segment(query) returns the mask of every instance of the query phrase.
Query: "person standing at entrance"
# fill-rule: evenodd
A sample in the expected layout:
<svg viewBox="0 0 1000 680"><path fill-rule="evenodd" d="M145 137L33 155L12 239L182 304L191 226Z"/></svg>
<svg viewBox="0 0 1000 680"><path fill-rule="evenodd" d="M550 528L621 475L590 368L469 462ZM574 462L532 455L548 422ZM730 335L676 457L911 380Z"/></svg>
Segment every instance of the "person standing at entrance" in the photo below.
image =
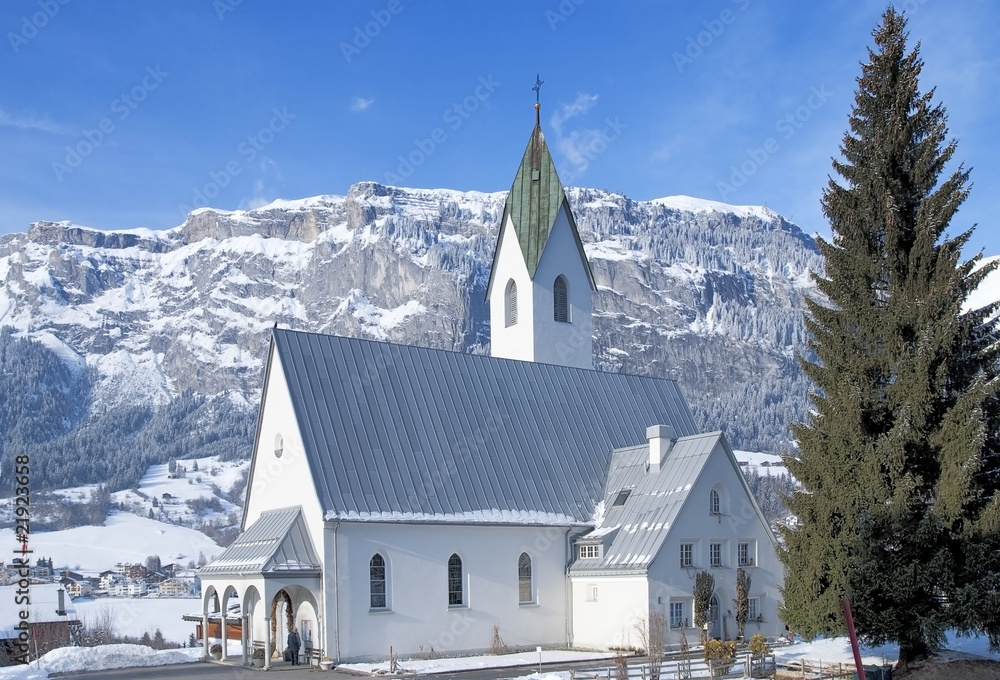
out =
<svg viewBox="0 0 1000 680"><path fill-rule="evenodd" d="M290 653L292 665L298 665L299 661L298 660L299 650L301 645L296 626L292 626L287 637L287 643Z"/></svg>

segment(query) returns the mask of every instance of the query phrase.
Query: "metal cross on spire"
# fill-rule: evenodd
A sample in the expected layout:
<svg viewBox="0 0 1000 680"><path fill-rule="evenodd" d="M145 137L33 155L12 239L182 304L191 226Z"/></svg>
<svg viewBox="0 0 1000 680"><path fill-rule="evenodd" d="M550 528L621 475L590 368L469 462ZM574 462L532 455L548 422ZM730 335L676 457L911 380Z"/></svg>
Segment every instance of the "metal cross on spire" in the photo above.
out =
<svg viewBox="0 0 1000 680"><path fill-rule="evenodd" d="M532 90L536 92L536 104L539 104L540 89L543 83L540 79L539 75L536 72L536 82Z"/></svg>

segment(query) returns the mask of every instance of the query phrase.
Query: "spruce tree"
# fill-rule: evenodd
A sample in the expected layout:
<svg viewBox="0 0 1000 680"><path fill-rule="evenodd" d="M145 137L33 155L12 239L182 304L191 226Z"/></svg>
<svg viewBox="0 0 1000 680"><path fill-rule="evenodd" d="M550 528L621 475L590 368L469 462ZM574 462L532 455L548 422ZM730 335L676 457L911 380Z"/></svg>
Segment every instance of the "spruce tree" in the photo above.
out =
<svg viewBox="0 0 1000 680"><path fill-rule="evenodd" d="M948 225L968 193L969 174L962 166L943 177L957 146L947 138L945 109L917 87L922 65L918 49L906 50L906 19L891 8L886 11L858 80L855 102L835 170L843 181L831 179L823 196L823 210L831 225L832 240L819 240L826 271L815 279L827 302L810 301L808 324L815 361L801 361L815 388L809 422L794 427L800 454L786 463L803 488L791 494L787 504L800 523L783 531L785 543L781 556L786 568L782 617L790 627L806 636L844 631L840 600L850 599L859 633L868 643L899 642L901 665L939 646L947 629L989 632L993 644L998 643L998 530L997 351L996 306L965 311L966 298L994 267L977 267L980 255L963 262L960 255L973 230L949 237Z"/></svg>

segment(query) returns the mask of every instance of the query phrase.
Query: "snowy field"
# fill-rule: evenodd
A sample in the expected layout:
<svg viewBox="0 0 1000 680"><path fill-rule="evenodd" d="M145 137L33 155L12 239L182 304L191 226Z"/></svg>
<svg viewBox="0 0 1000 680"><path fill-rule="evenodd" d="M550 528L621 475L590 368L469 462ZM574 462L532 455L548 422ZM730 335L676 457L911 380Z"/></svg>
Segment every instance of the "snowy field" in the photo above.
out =
<svg viewBox="0 0 1000 680"><path fill-rule="evenodd" d="M117 624L117 634L139 637L146 631L152 636L158 627L166 641L184 644L188 641L190 634L195 632L195 623L182 621L182 615L198 613L202 607L200 598L79 598L72 601L81 622L93 621L100 617L107 611L111 611Z"/></svg>
<svg viewBox="0 0 1000 680"><path fill-rule="evenodd" d="M734 455L743 468L750 470L756 470L757 473L763 476L769 475L779 476L788 472L782 461L781 456L775 454L734 450Z"/></svg>
<svg viewBox="0 0 1000 680"><path fill-rule="evenodd" d="M68 567L89 576L114 567L117 562L143 563L147 556L159 555L163 564L174 562L185 565L192 560L197 560L201 551L209 561L223 550L216 543L198 531L136 516L129 513L112 512L102 526L85 526L61 531L32 533L28 542L35 556L51 558L56 568ZM13 529L0 529L0 545L15 545Z"/></svg>
<svg viewBox="0 0 1000 680"><path fill-rule="evenodd" d="M148 556L159 555L163 564L174 562L185 566L192 561L197 561L201 552L209 561L223 550L200 531L157 520L161 518L188 523L227 521L230 514L241 512L241 508L217 496L216 490L226 492L239 480L250 461L219 461L216 456L179 461L187 470L184 477L170 478L167 464L151 466L136 489L112 493L112 502L126 504L127 512L112 511L103 526L84 526L60 531L31 533L29 542L35 556L52 558L55 568L67 567L90 576L112 568L118 562L143 563ZM86 485L52 492L69 502L87 502L96 485ZM197 515L185 502L196 499L217 500L222 511L207 509ZM13 529L0 529L0 543L13 544ZM11 504L13 499L4 499L0 504ZM2 507L0 514L9 513L9 508ZM151 509L156 519L147 518ZM199 470L192 470L196 462Z"/></svg>
<svg viewBox="0 0 1000 680"><path fill-rule="evenodd" d="M112 503L124 505L126 511L146 519L151 511L155 519L195 526L203 522L228 522L230 514L242 512L240 508L219 495L229 492L249 467L249 460L220 461L216 456L193 459L179 460L178 464L185 469L183 476L170 476L168 464L154 465L149 468L135 489L120 490L111 494ZM90 484L54 490L45 495L72 504L87 504L98 485ZM0 499L0 521L13 521L13 498ZM205 508L196 513L186 502L198 500L218 502L219 510Z"/></svg>
<svg viewBox="0 0 1000 680"><path fill-rule="evenodd" d="M217 491L228 492L240 478L243 470L249 468L249 460L221 461L216 457L201 458L177 461L185 470L182 476L171 478L167 464L151 466L140 482L137 493L131 490L120 491L112 494L112 501L124 503L128 511L144 517L152 510L155 518L190 523L203 521L207 522L227 519L232 511L241 512L241 508L218 496ZM218 497L222 511L206 510L197 515L185 502L189 500L202 499L210 500ZM157 507L152 506L152 498L157 499ZM196 462L198 470L194 470Z"/></svg>

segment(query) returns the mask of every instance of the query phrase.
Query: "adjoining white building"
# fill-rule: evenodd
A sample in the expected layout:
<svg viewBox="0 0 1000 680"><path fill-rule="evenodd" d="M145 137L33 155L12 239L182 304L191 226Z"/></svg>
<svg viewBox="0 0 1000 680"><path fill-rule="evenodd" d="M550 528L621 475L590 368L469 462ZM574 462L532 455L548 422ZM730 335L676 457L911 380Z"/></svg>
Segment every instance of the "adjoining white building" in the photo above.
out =
<svg viewBox="0 0 1000 680"><path fill-rule="evenodd" d="M592 371L591 269L540 127L536 108L536 123L506 204L489 284L492 350L490 357L275 329L270 346L240 537L201 572L205 623L213 612L240 611L244 663L254 645L274 650L279 659L289 625L298 625L306 650L338 662L421 653L453 654L489 649L495 625L508 646L606 647L639 643L634 624L658 612L693 639L694 575L703 568L716 576L709 634L735 637L735 580L738 566L750 572L753 621L746 632L782 633L777 610L782 573L772 534L750 492L722 432L699 433L676 381Z"/></svg>

